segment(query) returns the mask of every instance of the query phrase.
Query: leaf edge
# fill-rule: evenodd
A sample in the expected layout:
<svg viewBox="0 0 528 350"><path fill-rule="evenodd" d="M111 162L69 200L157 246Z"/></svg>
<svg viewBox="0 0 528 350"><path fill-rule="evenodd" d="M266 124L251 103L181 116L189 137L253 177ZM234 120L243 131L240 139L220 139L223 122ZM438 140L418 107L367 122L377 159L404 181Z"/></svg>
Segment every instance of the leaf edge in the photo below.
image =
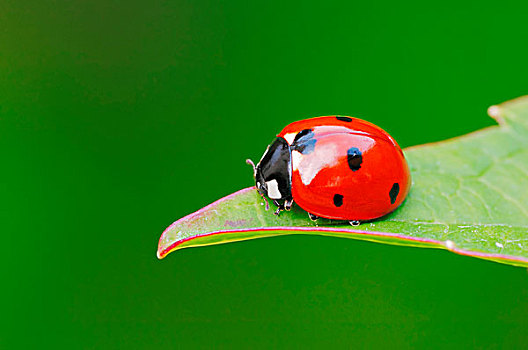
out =
<svg viewBox="0 0 528 350"><path fill-rule="evenodd" d="M162 241L164 234L181 221L190 219L201 214L210 208L243 193L257 190L254 186L239 190L216 201L176 221L164 230L158 243L157 257L161 260L174 251L186 248L222 244L254 239L297 234L309 234L306 232L314 232L318 235L339 238L355 239L385 244L424 248L443 249L459 255L468 256L515 266L528 267L528 258L503 254L489 253L473 250L469 250L458 248L453 241L448 240L444 241L429 238L413 237L400 233L393 233L378 231L365 231L361 230L324 227L289 227L285 226L269 227L259 227L242 229L218 230L192 236L176 241L162 249ZM242 238L230 239L204 243L209 237L221 234L225 237L230 234L235 235L241 233L253 233Z"/></svg>

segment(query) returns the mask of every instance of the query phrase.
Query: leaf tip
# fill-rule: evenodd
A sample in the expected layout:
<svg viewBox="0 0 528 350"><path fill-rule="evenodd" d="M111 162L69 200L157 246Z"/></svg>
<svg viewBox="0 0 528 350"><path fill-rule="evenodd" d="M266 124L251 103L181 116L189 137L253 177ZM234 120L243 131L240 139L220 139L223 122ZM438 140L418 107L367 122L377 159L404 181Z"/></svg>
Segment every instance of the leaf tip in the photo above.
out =
<svg viewBox="0 0 528 350"><path fill-rule="evenodd" d="M160 260L164 258L165 258L166 254L165 252L164 254L163 248L159 245L157 249L156 254L157 258Z"/></svg>
<svg viewBox="0 0 528 350"><path fill-rule="evenodd" d="M170 227L168 229L164 231L159 240L157 249L156 254L158 259L160 260L165 258L168 254L170 252L175 249L171 249L172 245L168 247L165 241L166 240L166 236L165 235L167 231Z"/></svg>

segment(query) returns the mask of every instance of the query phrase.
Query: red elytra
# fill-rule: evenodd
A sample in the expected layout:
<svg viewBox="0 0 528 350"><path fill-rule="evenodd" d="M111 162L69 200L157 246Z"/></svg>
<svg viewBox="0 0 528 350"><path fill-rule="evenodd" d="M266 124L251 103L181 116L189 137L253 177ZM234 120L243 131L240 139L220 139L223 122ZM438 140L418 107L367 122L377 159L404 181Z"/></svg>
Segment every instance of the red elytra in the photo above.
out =
<svg viewBox="0 0 528 350"><path fill-rule="evenodd" d="M317 216L331 219L360 221L371 220L386 215L394 210L404 201L411 184L410 172L402 150L393 138L385 131L372 123L356 118L336 116L326 116L299 121L288 125L277 135L277 139L268 149L255 169L257 187L261 193L269 196L280 209L279 199L292 200L304 210ZM287 171L280 170L276 164L284 164L287 160Z"/></svg>

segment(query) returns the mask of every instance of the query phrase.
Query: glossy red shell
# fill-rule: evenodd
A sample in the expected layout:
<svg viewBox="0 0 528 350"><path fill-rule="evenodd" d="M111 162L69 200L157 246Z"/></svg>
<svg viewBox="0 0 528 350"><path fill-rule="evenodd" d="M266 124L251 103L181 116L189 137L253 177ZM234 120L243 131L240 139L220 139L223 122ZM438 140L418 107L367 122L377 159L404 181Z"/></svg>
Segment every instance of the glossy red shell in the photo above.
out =
<svg viewBox="0 0 528 350"><path fill-rule="evenodd" d="M295 136L302 130L311 129L316 144L311 152L304 154L292 149L292 194L294 202L308 212L324 218L343 220L371 220L392 212L403 202L409 190L411 183L410 171L401 148L387 132L372 123L356 118L328 116L309 119L292 123L282 130L278 136L284 138L291 146ZM349 164L347 151L352 148L358 148L361 153L361 163L355 171Z"/></svg>

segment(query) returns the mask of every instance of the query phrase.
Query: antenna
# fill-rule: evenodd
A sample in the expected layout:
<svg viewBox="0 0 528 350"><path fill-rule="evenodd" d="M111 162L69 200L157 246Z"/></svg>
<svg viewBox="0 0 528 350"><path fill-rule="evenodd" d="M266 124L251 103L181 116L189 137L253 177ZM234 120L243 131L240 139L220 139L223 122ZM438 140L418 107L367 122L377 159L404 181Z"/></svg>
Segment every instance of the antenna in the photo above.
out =
<svg viewBox="0 0 528 350"><path fill-rule="evenodd" d="M256 167L252 160L250 159L246 159L246 163L252 166L254 171L254 178L256 178Z"/></svg>

